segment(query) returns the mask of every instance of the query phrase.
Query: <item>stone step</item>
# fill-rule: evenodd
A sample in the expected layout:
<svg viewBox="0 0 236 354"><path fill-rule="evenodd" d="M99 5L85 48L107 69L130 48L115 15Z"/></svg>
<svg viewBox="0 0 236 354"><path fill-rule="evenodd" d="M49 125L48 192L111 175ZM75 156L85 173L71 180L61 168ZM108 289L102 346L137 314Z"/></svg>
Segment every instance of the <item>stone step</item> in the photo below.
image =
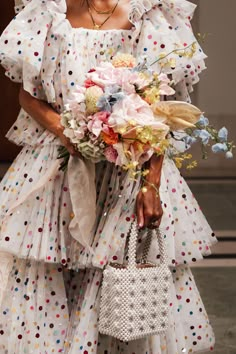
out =
<svg viewBox="0 0 236 354"><path fill-rule="evenodd" d="M229 268L236 267L236 258L210 258L208 257L203 260L191 264L191 268Z"/></svg>
<svg viewBox="0 0 236 354"><path fill-rule="evenodd" d="M230 255L228 254L235 255L236 257L236 241L230 241L222 242L224 241L219 241L218 243L214 245L211 249L213 254L216 255L222 254L225 255Z"/></svg>
<svg viewBox="0 0 236 354"><path fill-rule="evenodd" d="M225 241L223 240L227 239L235 239L236 241L236 230L216 230L215 233L218 239L219 240Z"/></svg>

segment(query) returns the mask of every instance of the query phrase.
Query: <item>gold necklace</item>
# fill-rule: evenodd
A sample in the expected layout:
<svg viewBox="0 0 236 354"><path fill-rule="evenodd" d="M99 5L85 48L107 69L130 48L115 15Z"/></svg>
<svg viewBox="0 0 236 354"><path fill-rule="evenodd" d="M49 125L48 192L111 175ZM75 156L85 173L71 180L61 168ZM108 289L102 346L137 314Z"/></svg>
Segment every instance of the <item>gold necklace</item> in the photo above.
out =
<svg viewBox="0 0 236 354"><path fill-rule="evenodd" d="M91 8L90 8L88 0L86 0L87 5L88 7L88 11L93 24L93 29L95 30L99 30L110 18L113 14L117 7L119 2L119 0L117 0L117 2L107 18L100 24L97 24L94 19Z"/></svg>
<svg viewBox="0 0 236 354"><path fill-rule="evenodd" d="M105 11L98 10L95 6L92 1L90 1L90 5L94 10L97 14L111 14L113 9L114 8L110 8L109 10L103 10Z"/></svg>

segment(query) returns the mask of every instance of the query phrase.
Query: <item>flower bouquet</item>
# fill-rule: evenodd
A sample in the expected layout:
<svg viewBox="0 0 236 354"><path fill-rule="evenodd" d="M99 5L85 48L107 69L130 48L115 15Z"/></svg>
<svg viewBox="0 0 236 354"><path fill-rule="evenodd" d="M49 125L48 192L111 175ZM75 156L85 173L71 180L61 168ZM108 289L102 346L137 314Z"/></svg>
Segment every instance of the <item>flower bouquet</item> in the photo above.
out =
<svg viewBox="0 0 236 354"><path fill-rule="evenodd" d="M82 156L95 162L106 160L127 169L133 167L140 166L151 157L154 152L162 153L167 142L166 138L170 127L160 119L156 120L150 102L160 100L161 95L170 95L175 92L170 86L170 81L165 74L154 75L147 70L139 69L135 64L135 59L130 55L118 55L110 62L104 62L98 67L88 73L83 87L79 87L75 93L73 99L66 104L66 109L61 116L61 122L65 128L64 133L75 146Z"/></svg>
<svg viewBox="0 0 236 354"><path fill-rule="evenodd" d="M228 155L232 153L233 146L222 139L222 129L219 133L203 123L202 112L196 107L186 102L170 101L163 101L163 98L174 95L175 91L172 87L172 83L166 74L153 72L144 59L142 63L136 64L135 58L128 54L118 54L109 62L103 62L97 67L87 73L83 86L78 87L72 100L68 101L65 107L65 111L61 114L61 123L65 127L64 133L70 140L83 157L95 162L106 160L133 172L140 170L143 164L154 154L163 154L167 151L175 161L189 159L191 155L183 153L181 157L174 152L174 146L171 142L171 138L176 138L174 131L182 132L182 136L178 140L184 141L187 149L190 142L200 139L204 144L212 138L216 143L212 148L214 152L222 148ZM69 154L64 147L60 148L59 158L64 158L61 168L65 168L68 162ZM207 133L209 138L202 139Z"/></svg>

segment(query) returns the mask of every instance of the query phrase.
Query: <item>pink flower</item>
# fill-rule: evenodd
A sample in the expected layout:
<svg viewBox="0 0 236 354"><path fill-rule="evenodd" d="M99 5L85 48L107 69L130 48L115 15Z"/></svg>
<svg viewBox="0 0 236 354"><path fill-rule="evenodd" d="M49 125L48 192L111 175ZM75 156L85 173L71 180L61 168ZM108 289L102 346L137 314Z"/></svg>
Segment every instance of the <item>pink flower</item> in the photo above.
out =
<svg viewBox="0 0 236 354"><path fill-rule="evenodd" d="M148 146L143 146L143 148L139 149L135 144L127 142L121 142L114 145L113 146L116 150L118 155L116 161L116 165L123 166L133 165L134 167L138 165L140 166L145 162L151 157L153 153L153 149Z"/></svg>
<svg viewBox="0 0 236 354"><path fill-rule="evenodd" d="M126 150L127 152L129 148L129 144L128 144L124 142L118 142L118 143L111 146L114 148L117 153L116 165L121 166L125 165L129 163L129 161L125 153Z"/></svg>
<svg viewBox="0 0 236 354"><path fill-rule="evenodd" d="M97 85L104 87L108 85L111 85L116 83L116 79L115 81L113 77L114 68L111 63L107 62L102 62L99 67L96 67L96 70L91 72L87 73L87 78L94 82Z"/></svg>
<svg viewBox="0 0 236 354"><path fill-rule="evenodd" d="M99 136L102 130L102 125L103 125L101 121L92 119L88 122L88 125L87 126L89 131L91 132L97 137Z"/></svg>
<svg viewBox="0 0 236 354"><path fill-rule="evenodd" d="M81 110L82 105L85 101L85 88L79 87L76 91L72 93L71 97L65 102L65 109L69 111L70 110L74 113L82 111Z"/></svg>
<svg viewBox="0 0 236 354"><path fill-rule="evenodd" d="M160 95L172 95L176 92L175 91L171 86L170 88L170 80L166 74L163 73L159 75L158 78L160 81L159 92L160 90Z"/></svg>
<svg viewBox="0 0 236 354"><path fill-rule="evenodd" d="M152 77L151 75L149 76L142 75L142 73L137 73L136 72L137 76L134 81L135 85L140 89L143 89L149 86L152 82Z"/></svg>
<svg viewBox="0 0 236 354"><path fill-rule="evenodd" d="M114 145L113 146L116 150L118 155L116 159L116 165L123 166L129 166L129 165L134 167L138 165L139 166L140 166L144 163L149 160L152 155L153 155L154 151L149 145L142 145L141 149L134 143L125 142L121 142Z"/></svg>
<svg viewBox="0 0 236 354"><path fill-rule="evenodd" d="M107 62L102 62L99 67L97 67L95 71L88 73L86 82L92 82L99 86L103 88L109 86L116 85L120 86L122 91L127 94L131 94L136 92L135 86L141 87L146 86L151 82L150 78L145 78L141 77L140 73L133 71L126 67L114 67L111 63Z"/></svg>
<svg viewBox="0 0 236 354"><path fill-rule="evenodd" d="M107 124L108 123L108 119L110 115L110 112L104 111L100 111L102 112L97 112L94 116L93 115L94 119L102 121L102 122Z"/></svg>
<svg viewBox="0 0 236 354"><path fill-rule="evenodd" d="M77 128L79 129L74 130L74 135L76 139L76 140L80 140L84 138L87 127L85 126L81 127Z"/></svg>
<svg viewBox="0 0 236 354"><path fill-rule="evenodd" d="M107 160L108 161L112 163L116 163L116 162L118 155L117 151L112 147L114 146L110 146L106 148L104 152L104 154Z"/></svg>
<svg viewBox="0 0 236 354"><path fill-rule="evenodd" d="M91 131L94 135L98 137L100 134L102 130L106 130L109 116L110 116L110 114L109 112L101 111L103 112L98 112L88 118L90 119L87 126L88 126L89 131Z"/></svg>
<svg viewBox="0 0 236 354"><path fill-rule="evenodd" d="M114 131L123 135L127 132L133 127L138 127L149 126L154 129L163 130L163 135L166 135L169 129L168 126L159 121L155 119L153 112L150 106L137 94L132 94L127 96L122 100L118 101L113 107L113 111L110 116L108 122L109 126L113 128Z"/></svg>
<svg viewBox="0 0 236 354"><path fill-rule="evenodd" d="M118 78L118 85L120 85L123 92L129 95L129 94L133 94L136 93L135 85L137 77L137 73L132 73L131 71L122 69L122 70Z"/></svg>
<svg viewBox="0 0 236 354"><path fill-rule="evenodd" d="M86 79L84 83L84 87L87 88L97 85L91 80L89 79Z"/></svg>

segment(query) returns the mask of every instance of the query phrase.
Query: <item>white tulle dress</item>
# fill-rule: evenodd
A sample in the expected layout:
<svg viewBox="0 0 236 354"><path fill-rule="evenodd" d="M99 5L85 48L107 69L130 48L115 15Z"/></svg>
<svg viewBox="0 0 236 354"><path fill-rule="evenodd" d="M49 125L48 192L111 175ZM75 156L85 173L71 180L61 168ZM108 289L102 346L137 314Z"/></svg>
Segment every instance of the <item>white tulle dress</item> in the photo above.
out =
<svg viewBox="0 0 236 354"><path fill-rule="evenodd" d="M23 147L1 182L0 197L0 302L0 354L49 354L53 353L86 354L170 354L193 353L210 349L214 344L214 335L191 272L189 265L210 253L210 247L215 241L215 237L191 192L172 161L166 158L163 166L160 191L164 213L161 225L167 248L173 279L171 286L169 328L165 335L149 337L141 340L125 343L98 333L98 315L103 267L110 261L123 262L126 256L126 237L134 216L135 199L141 183L132 181L120 168L108 163L93 164L71 159L67 173L58 170L57 160L59 140L21 110L17 120L7 135L10 140ZM133 26L131 30L90 30L83 28L72 28L66 17L66 0L24 0L25 5L16 9L19 13L3 33L0 42L0 60L11 80L23 83L25 89L36 98L47 100L60 113L77 86L82 84L87 71L103 60L108 60L117 52L128 52L140 57L145 54L151 63L163 51L168 53L177 47L185 47L196 41L189 25L195 6L186 0L131 0L129 18ZM166 72L171 73L176 84L177 98L188 101L192 85L198 81L198 75L204 68L204 55L199 45L193 58L172 54L177 63L175 68L165 68ZM154 241L148 258L157 261L159 251L157 245ZM90 216L95 212L96 220L92 232L88 232ZM145 232L141 232L139 240L139 249L141 253ZM96 191L96 208L94 209L92 194Z"/></svg>

